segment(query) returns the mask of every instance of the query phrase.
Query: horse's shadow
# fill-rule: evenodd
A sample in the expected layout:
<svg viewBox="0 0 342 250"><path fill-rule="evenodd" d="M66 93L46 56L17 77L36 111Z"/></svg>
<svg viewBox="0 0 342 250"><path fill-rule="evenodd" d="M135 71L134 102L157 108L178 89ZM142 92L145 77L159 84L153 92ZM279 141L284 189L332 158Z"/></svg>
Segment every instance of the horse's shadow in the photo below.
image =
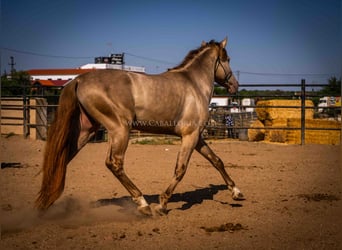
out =
<svg viewBox="0 0 342 250"><path fill-rule="evenodd" d="M173 194L169 201L169 202L185 202L181 207L176 209L182 210L186 210L197 204L201 204L205 200L212 200L218 202L222 204L229 205L232 207L241 207L242 205L240 204L224 202L216 200L214 200L214 195L218 193L219 191L223 190L227 190L227 185L214 185L210 184L211 186L203 188L199 188L193 191L189 191L184 193L179 193ZM105 199L101 199L96 202L96 206L100 206L115 205L123 207L127 206L127 203L133 203L131 196L122 196L124 197ZM154 203L159 203L159 195L155 194L153 195L144 195L145 199L149 204Z"/></svg>

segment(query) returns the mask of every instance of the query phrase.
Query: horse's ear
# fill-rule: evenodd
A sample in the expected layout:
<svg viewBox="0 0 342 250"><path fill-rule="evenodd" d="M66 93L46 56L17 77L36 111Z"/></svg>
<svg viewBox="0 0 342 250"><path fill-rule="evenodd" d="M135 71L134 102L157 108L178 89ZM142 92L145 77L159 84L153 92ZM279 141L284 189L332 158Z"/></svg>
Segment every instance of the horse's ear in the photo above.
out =
<svg viewBox="0 0 342 250"><path fill-rule="evenodd" d="M206 46L207 43L204 41L202 41L201 46L202 47Z"/></svg>
<svg viewBox="0 0 342 250"><path fill-rule="evenodd" d="M225 39L221 41L220 45L221 45L222 48L225 48L226 47L228 38L226 36Z"/></svg>

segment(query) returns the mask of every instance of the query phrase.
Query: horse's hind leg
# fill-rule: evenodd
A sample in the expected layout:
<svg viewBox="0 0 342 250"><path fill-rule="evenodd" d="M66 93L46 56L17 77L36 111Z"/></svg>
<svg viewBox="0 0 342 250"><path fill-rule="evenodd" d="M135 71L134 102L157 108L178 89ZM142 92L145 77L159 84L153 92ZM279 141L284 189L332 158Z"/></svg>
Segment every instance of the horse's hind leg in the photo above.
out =
<svg viewBox="0 0 342 250"><path fill-rule="evenodd" d="M124 156L128 145L129 134L129 130L126 128L121 128L114 131L108 131L109 137L109 142L110 144L106 160L106 165L108 168L118 179L131 195L134 201L138 206L138 210L142 213L146 215L152 215L152 212L148 204L144 198L141 192L129 178L126 174L123 167L124 160Z"/></svg>
<svg viewBox="0 0 342 250"><path fill-rule="evenodd" d="M228 187L228 189L232 191L232 196L234 200L244 200L244 196L236 186L234 182L225 170L224 165L222 161L210 148L201 137L200 137L195 149L203 156L219 171L222 176Z"/></svg>
<svg viewBox="0 0 342 250"><path fill-rule="evenodd" d="M99 127L99 123L98 125L95 121L91 120L82 107L80 107L81 112L80 113L80 133L78 139L77 148L78 152L83 146L85 146L88 141L95 135L96 131Z"/></svg>

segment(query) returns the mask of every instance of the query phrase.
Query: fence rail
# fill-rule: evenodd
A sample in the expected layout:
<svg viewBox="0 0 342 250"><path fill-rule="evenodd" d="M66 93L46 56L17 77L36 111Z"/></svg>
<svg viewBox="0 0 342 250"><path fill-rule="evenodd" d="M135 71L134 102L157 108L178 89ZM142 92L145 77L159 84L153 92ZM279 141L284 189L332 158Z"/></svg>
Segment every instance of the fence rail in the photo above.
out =
<svg viewBox="0 0 342 250"><path fill-rule="evenodd" d="M57 106L58 95L53 96L33 95L27 94L27 87L23 89L23 96L6 96L1 98L1 124L2 128L7 128L0 131L3 133L10 133L12 128L14 133L22 134L26 137L30 136L40 139L46 139L47 130L53 119ZM319 127L309 127L305 125L306 121L306 110L312 110L317 112L317 107L311 106L306 106L305 102L308 98L321 97L312 93L307 94L306 88L311 87L315 88L327 86L324 84L306 84L304 79L300 84L241 84L239 89L248 88L296 88L300 89L292 95L287 94L275 95L265 94L267 95L259 95L239 96L239 94L229 97L236 100L240 100L246 98L274 99L284 99L284 98L301 100L301 105L284 105L272 106L280 111L288 108L299 109L301 113L299 126L282 126L274 127L265 125L264 127L253 126L253 129L281 130L294 131L300 131L300 143L305 145L305 136L308 131L339 131L341 128ZM268 108L271 106L263 105L246 105L245 108L252 108L255 112L248 112L230 113L231 105L219 107L210 111L210 117L204 131L203 136L216 139L230 137L242 140L246 140L246 131L251 128L251 123L258 119L255 109L260 108ZM95 141L106 140L106 131L101 128L95 137ZM232 128L226 125L224 117L231 114L235 124ZM131 137L155 136L153 135L136 131L132 131ZM336 118L341 116L341 107L331 107ZM242 108L240 103L238 108ZM19 132L21 126L22 133ZM229 130L233 129L233 133Z"/></svg>

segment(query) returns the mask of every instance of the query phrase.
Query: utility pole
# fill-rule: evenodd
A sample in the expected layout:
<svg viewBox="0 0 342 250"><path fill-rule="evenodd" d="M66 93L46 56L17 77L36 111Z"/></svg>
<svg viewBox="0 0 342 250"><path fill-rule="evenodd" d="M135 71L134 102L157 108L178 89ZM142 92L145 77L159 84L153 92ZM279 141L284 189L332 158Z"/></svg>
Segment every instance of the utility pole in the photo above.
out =
<svg viewBox="0 0 342 250"><path fill-rule="evenodd" d="M237 73L237 80L239 83L240 74L240 70L238 70Z"/></svg>
<svg viewBox="0 0 342 250"><path fill-rule="evenodd" d="M9 63L8 63L11 67L11 75L13 78L14 71L15 73L14 65L16 65L16 63L14 63L14 58L12 55L10 58L11 62Z"/></svg>

